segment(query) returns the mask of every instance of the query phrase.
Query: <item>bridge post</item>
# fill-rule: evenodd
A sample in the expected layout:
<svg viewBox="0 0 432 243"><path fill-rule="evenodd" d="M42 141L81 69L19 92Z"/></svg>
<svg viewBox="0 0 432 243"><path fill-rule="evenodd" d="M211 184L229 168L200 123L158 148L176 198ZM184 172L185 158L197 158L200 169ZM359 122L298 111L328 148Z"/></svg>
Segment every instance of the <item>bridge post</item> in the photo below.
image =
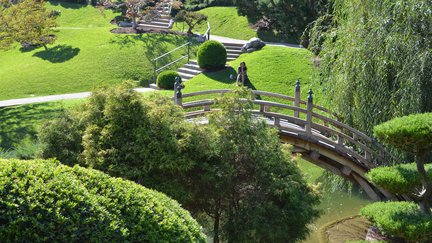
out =
<svg viewBox="0 0 432 243"><path fill-rule="evenodd" d="M295 94L294 98L295 98L294 102L294 106L296 107L300 107L300 82L298 79L296 82L295 90ZM299 118L299 111L294 111L294 117Z"/></svg>
<svg viewBox="0 0 432 243"><path fill-rule="evenodd" d="M307 104L307 113L306 122L305 131L307 136L309 136L311 135L312 123L312 119L313 101L313 92L311 88L309 91L309 92Z"/></svg>

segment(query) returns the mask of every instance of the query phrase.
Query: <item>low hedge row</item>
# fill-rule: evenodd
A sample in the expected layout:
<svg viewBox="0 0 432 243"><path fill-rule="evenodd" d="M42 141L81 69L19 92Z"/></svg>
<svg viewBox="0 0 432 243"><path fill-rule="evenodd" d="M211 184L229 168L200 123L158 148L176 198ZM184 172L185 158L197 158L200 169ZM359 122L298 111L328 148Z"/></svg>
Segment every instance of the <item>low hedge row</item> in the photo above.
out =
<svg viewBox="0 0 432 243"><path fill-rule="evenodd" d="M0 160L0 241L7 242L101 242L205 242L205 237L201 231L199 226L186 210L182 209L178 203L161 193L148 189L129 181L111 177L99 171L84 168L79 166L69 167L52 160L21 161L17 160Z"/></svg>

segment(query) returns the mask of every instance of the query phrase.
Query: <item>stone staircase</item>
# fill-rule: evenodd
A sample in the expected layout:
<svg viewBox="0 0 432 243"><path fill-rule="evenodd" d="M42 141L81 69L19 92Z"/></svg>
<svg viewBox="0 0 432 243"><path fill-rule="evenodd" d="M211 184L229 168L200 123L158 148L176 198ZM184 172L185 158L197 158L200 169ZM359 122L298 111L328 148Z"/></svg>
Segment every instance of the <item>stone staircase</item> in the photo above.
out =
<svg viewBox="0 0 432 243"><path fill-rule="evenodd" d="M145 20L140 20L138 24L138 27L149 29L171 29L172 27L173 21L170 15L168 6L164 6L156 9L157 16L156 17L152 19L147 21Z"/></svg>
<svg viewBox="0 0 432 243"><path fill-rule="evenodd" d="M199 66L196 60L191 60L189 64L186 64L182 67L176 70L179 74L181 77L183 82L188 80L199 74L203 71ZM234 60L242 54L241 48L243 47L243 44L235 43L222 43L225 47L227 51L227 61L231 61Z"/></svg>

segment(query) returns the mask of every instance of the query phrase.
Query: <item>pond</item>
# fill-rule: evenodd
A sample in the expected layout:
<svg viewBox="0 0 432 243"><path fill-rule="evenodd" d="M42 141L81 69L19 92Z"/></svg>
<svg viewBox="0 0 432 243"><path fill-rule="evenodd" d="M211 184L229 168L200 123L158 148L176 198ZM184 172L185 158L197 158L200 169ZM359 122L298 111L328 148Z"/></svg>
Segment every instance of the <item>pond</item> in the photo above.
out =
<svg viewBox="0 0 432 243"><path fill-rule="evenodd" d="M320 218L315 221L314 224L310 225L311 229L311 233L308 239L302 242L305 243L315 243L319 242L318 233L319 228L327 224L336 220L358 214L360 209L371 202L366 194L354 187L351 191L344 187L340 186L335 183L326 183L325 181L326 177L324 176L325 170L319 167L301 159L297 161L300 168L306 176L309 183L323 183L322 192L322 201L319 207L323 212Z"/></svg>

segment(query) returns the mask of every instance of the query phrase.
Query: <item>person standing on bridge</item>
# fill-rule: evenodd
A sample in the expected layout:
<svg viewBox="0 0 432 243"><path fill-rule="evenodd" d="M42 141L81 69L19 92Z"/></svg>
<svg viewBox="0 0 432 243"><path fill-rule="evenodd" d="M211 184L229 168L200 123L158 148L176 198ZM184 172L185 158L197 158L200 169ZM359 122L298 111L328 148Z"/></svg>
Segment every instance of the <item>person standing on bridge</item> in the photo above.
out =
<svg viewBox="0 0 432 243"><path fill-rule="evenodd" d="M245 62L241 62L239 68L238 68L237 85L238 85L240 81L243 87L245 81L249 81L247 73L247 68Z"/></svg>

